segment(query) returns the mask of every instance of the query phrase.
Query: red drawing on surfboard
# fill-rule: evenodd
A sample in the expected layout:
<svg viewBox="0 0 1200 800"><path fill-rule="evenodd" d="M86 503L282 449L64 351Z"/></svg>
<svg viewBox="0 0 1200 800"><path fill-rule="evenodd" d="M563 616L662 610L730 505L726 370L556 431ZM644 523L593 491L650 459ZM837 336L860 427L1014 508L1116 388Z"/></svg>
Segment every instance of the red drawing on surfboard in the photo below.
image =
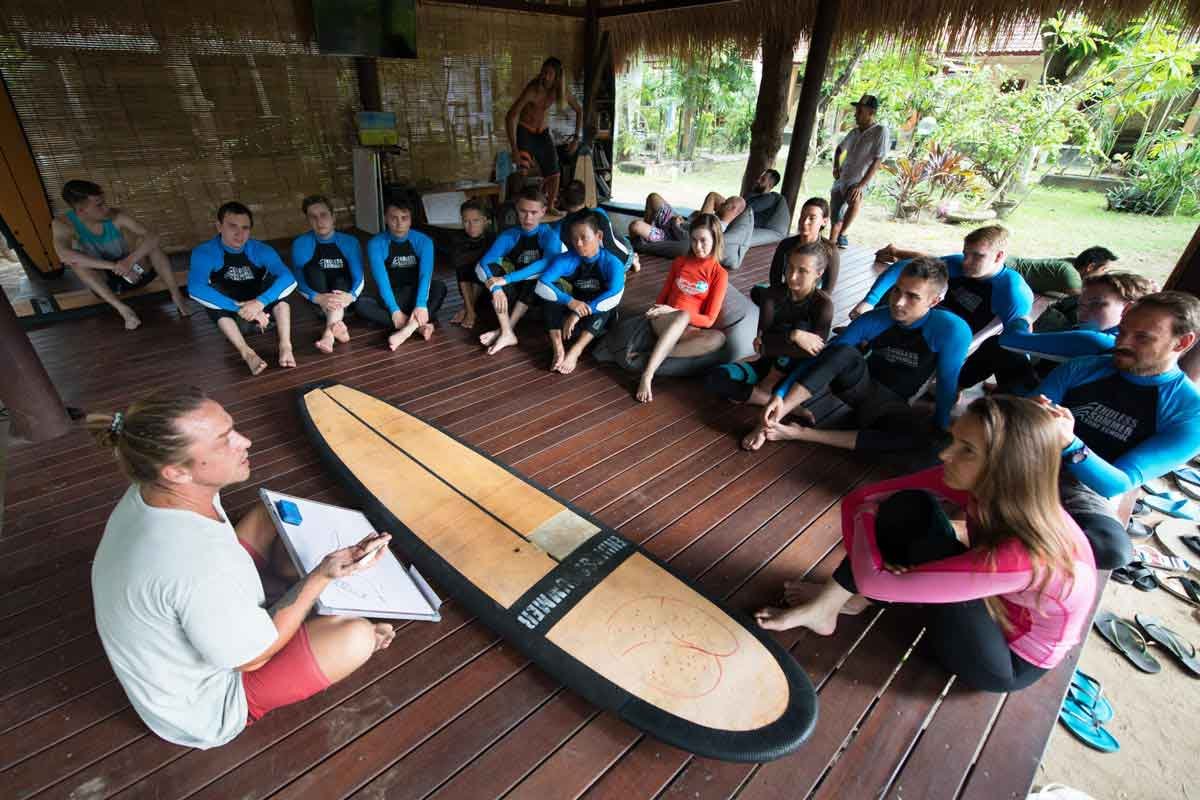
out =
<svg viewBox="0 0 1200 800"><path fill-rule="evenodd" d="M644 596L622 604L610 616L607 622L609 645L612 652L636 670L644 683L667 694L684 698L701 698L716 690L724 676L722 661L738 652L739 645L735 636L721 619L701 607L664 596Z"/></svg>

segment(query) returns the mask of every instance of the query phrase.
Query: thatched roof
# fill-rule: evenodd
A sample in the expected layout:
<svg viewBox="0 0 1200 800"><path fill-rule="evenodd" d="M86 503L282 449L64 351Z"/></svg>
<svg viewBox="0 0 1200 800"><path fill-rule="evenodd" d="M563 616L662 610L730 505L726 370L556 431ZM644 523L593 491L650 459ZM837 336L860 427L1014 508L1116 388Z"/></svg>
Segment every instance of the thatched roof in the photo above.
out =
<svg viewBox="0 0 1200 800"><path fill-rule="evenodd" d="M1008 34L1018 26L1053 16L1060 11L1083 11L1094 19L1113 18L1123 21L1150 14L1192 28L1200 28L1200 0L842 0L836 36L839 42L865 35L885 41L906 42L921 45L937 42L986 42ZM819 0L732 0L710 4L628 14L641 4L638 0L605 0L601 13L601 29L609 32L618 63L639 52L690 57L707 53L715 46L732 40L748 53L756 51L765 32L776 32L797 41L807 36ZM663 2L653 2L651 7L662 8Z"/></svg>

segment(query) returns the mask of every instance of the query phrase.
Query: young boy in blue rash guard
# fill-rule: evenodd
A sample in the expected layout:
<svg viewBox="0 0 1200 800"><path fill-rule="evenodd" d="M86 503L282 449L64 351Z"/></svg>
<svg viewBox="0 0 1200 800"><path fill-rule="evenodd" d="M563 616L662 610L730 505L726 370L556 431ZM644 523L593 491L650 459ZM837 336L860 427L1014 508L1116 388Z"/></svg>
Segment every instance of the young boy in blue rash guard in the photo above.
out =
<svg viewBox="0 0 1200 800"><path fill-rule="evenodd" d="M999 226L984 226L965 236L962 253L943 257L949 272L949 286L941 308L959 316L967 323L972 334L976 334L998 317L1006 331L1032 311L1033 293L1017 271L1005 267L1004 261L1008 238L1007 230ZM1016 370L1029 359L1024 355L1003 350L997 335L981 343L962 367L959 377L959 388L970 388L998 371ZM852 319L871 309L893 285L907 262L903 260L896 263L879 276L866 296L850 313Z"/></svg>
<svg viewBox="0 0 1200 800"><path fill-rule="evenodd" d="M623 294L625 263L603 248L603 222L599 215L589 214L575 221L568 232L571 250L543 262L538 262L505 278L493 278L490 282L493 292L509 279L520 281L539 274L535 291L545 302L543 307L546 327L553 351L551 371L569 374L576 368L578 359L588 344L605 331ZM579 334L568 351L564 348L578 328ZM569 294L561 288L559 281L567 281L572 289Z"/></svg>
<svg viewBox="0 0 1200 800"><path fill-rule="evenodd" d="M601 208L587 208L586 203L586 188L582 181L573 180L563 189L560 195L561 206L566 213L562 218L552 223L548 224L570 250L569 231L574 222L589 213L595 213L601 218L603 225L603 246L626 265L627 270L636 272L640 269L640 262L627 237L617 237L607 212Z"/></svg>
<svg viewBox="0 0 1200 800"><path fill-rule="evenodd" d="M1143 276L1128 272L1105 272L1085 278L1079 301L1079 323L1072 330L1039 333L1031 332L1028 321L1020 319L1000 336L1000 345L1006 349L1028 354L1048 362L1063 362L1075 357L1104 354L1113 349L1123 313L1135 301L1158 290L1155 283ZM1019 371L997 372L998 388L1000 392L1027 394L1038 383L1036 365L1031 364Z"/></svg>
<svg viewBox="0 0 1200 800"><path fill-rule="evenodd" d="M450 247L451 262L456 274L457 282L464 305L453 317L451 322L470 330L475 328L477 323L476 306L482 287L475 272L476 266L495 240L495 235L488 230L489 214L487 207L481 200L472 198L460 205L460 214L463 230L454 232Z"/></svg>
<svg viewBox="0 0 1200 800"><path fill-rule="evenodd" d="M778 386L763 412L760 423L742 442L747 449L758 449L765 441L791 439L814 442L851 450L911 450L933 443L938 433L921 414L908 405L932 375L937 375L936 429L947 429L957 393L958 372L970 344L970 329L956 314L935 308L945 293L948 281L947 270L941 260L922 256L905 264L889 300L889 307L872 310L853 321L844 332L829 342L817 357L805 362ZM810 427L814 416L801 405L826 387L854 410L857 424L855 430L819 430ZM785 424L785 418L793 412L807 424Z"/></svg>
<svg viewBox="0 0 1200 800"><path fill-rule="evenodd" d="M1091 540L1098 569L1109 569L1126 564L1132 556L1128 539L1109 499L1135 488L1182 465L1200 453L1200 390L1178 367L1179 358L1195 344L1200 327L1200 300L1182 292L1169 291L1147 295L1133 303L1122 318L1112 354L1076 358L1056 368L1037 389L1045 403L1052 404L1063 429L1063 470L1060 485L1063 504Z"/></svg>
<svg viewBox="0 0 1200 800"><path fill-rule="evenodd" d="M249 237L254 222L250 209L239 202L231 201L218 208L216 228L219 234L191 251L188 281L188 290L191 297L202 305L245 362L253 375L262 373L268 366L246 343L244 334L254 330L265 331L273 317L278 330L279 365L283 367L296 367L290 337L290 307L282 299L296 288L297 284L292 274L271 246Z"/></svg>
<svg viewBox="0 0 1200 800"><path fill-rule="evenodd" d="M346 312L358 298L364 286L364 276L360 243L355 237L336 231L331 201L322 195L312 195L302 200L302 210L312 230L292 240L292 265L300 294L317 306L326 323L323 334L315 343L317 350L332 354L335 341L344 343L349 341L349 334L343 320Z"/></svg>
<svg viewBox="0 0 1200 800"><path fill-rule="evenodd" d="M394 198L387 201L385 208L386 230L371 238L367 245L367 262L380 297L365 297L358 301L357 310L360 315L376 324L396 329L388 338L388 348L394 351L416 331L425 340L429 340L434 332L434 323L447 292L444 282L433 277L434 251L432 240L426 235L411 229L413 212L410 202L403 198Z"/></svg>
<svg viewBox="0 0 1200 800"><path fill-rule="evenodd" d="M514 329L535 299L536 273L528 273L526 268L535 263L559 254L565 249L558 235L551 226L542 222L547 208L545 196L536 187L528 187L521 191L515 205L520 225L502 231L476 267L476 274L480 281L491 290L492 303L499 322L499 328L480 335L479 340L490 355L518 342ZM521 270L525 280L506 280L501 284L493 283L494 278L511 276ZM496 285L507 287L501 291Z"/></svg>

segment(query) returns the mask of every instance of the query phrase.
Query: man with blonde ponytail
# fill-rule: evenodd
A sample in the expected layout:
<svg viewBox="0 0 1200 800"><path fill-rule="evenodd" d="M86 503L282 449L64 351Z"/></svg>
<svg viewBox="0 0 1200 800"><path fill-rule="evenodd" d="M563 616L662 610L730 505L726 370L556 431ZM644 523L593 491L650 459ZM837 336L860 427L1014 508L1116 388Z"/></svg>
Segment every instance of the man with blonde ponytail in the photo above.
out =
<svg viewBox="0 0 1200 800"><path fill-rule="evenodd" d="M311 574L300 578L284 597L267 610L259 571L272 570L281 577L296 579L264 508L257 505L235 527L221 505L219 491L249 478L249 439L238 433L228 412L194 387L160 393L137 402L124 412L88 416L88 426L99 445L112 451L131 484L110 516L92 566L92 585L97 628L106 653L136 712L154 733L176 744L204 748L222 745L269 711L304 699L345 678L393 639L393 627L350 617L308 617L318 596L331 581L356 573L372 564L363 557L391 537L376 533L356 545L331 552Z"/></svg>
<svg viewBox="0 0 1200 800"><path fill-rule="evenodd" d="M581 133L583 112L578 100L566 89L563 64L558 58L550 57L544 61L538 76L527 84L506 114L506 129L512 152L514 168L532 167L536 162L544 180L542 190L548 198L548 208L554 212L561 174L556 149L546 120L547 114L552 105L567 102L575 113L575 136L577 142Z"/></svg>

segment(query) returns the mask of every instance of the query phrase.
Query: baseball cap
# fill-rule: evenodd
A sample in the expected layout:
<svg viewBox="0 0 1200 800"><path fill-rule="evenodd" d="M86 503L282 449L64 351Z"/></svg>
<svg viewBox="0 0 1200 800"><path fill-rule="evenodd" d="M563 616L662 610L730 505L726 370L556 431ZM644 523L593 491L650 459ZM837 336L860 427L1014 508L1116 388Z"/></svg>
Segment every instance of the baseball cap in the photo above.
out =
<svg viewBox="0 0 1200 800"><path fill-rule="evenodd" d="M877 96L869 94L865 94L856 102L850 104L853 106L865 106L877 111L879 105Z"/></svg>

